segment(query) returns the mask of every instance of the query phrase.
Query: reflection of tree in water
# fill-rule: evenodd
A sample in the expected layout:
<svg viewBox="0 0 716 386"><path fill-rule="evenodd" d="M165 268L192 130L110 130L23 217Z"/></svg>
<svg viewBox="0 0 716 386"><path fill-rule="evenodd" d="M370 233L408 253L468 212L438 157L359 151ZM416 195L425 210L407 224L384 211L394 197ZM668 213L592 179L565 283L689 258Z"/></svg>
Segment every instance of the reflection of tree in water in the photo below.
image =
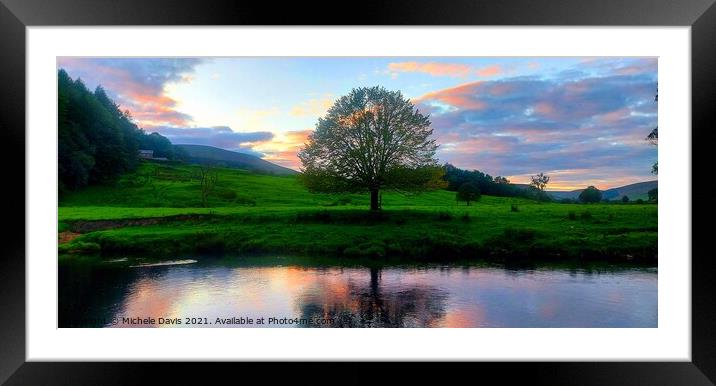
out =
<svg viewBox="0 0 716 386"><path fill-rule="evenodd" d="M392 289L381 286L381 268L370 268L370 283L357 283L349 279L347 291L340 293L333 292L331 288L326 287L321 289L317 294L302 297L300 308L301 314L300 318L315 319L327 318L334 319L334 323L321 326L324 327L429 327L437 325L441 319L445 317L447 293L437 288L424 285L416 285L411 288L403 289Z"/></svg>
<svg viewBox="0 0 716 386"><path fill-rule="evenodd" d="M168 272L167 267L162 267L143 269L128 269L125 265L114 266L110 263L88 264L73 264L69 263L59 265L58 302L58 316L60 328L73 327L103 327L111 323L112 319L121 309L124 301L138 283L144 280L158 280Z"/></svg>

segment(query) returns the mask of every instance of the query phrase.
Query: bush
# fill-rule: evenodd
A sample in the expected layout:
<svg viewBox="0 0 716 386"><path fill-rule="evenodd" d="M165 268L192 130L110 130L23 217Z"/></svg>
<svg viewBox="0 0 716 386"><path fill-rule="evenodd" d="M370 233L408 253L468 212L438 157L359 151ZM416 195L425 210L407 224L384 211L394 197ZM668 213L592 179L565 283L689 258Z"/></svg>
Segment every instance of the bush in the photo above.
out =
<svg viewBox="0 0 716 386"><path fill-rule="evenodd" d="M570 220L576 220L577 217L575 212L573 211L569 211L568 214L567 218Z"/></svg>
<svg viewBox="0 0 716 386"><path fill-rule="evenodd" d="M579 198L580 201L586 203L599 203L602 199L602 194L600 190L593 186L589 186L580 193Z"/></svg>
<svg viewBox="0 0 716 386"><path fill-rule="evenodd" d="M592 219L592 215L591 212L587 211L583 211L580 216L582 220L587 220Z"/></svg>
<svg viewBox="0 0 716 386"><path fill-rule="evenodd" d="M513 204L511 204L511 212L519 212L519 209L517 205Z"/></svg>
<svg viewBox="0 0 716 386"><path fill-rule="evenodd" d="M461 220L464 222L470 222L471 220L469 213L465 213L461 216Z"/></svg>
<svg viewBox="0 0 716 386"><path fill-rule="evenodd" d="M471 201L478 201L481 197L481 193L478 187L472 183L468 182L462 184L457 191L456 196L457 201L462 201L466 202L467 206L469 206Z"/></svg>

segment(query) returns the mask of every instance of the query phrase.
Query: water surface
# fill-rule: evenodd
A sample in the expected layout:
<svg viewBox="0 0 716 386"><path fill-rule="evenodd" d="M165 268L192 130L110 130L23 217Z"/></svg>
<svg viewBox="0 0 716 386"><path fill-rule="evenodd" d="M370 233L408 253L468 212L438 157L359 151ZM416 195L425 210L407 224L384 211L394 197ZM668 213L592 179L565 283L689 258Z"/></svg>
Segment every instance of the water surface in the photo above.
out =
<svg viewBox="0 0 716 386"><path fill-rule="evenodd" d="M131 257L108 260L92 259L86 260L62 259L59 268L59 327L657 327L657 269L608 265L507 267L491 264L430 264L406 263L387 265L370 262L363 265L337 260L270 257L207 257L184 256L165 260Z"/></svg>

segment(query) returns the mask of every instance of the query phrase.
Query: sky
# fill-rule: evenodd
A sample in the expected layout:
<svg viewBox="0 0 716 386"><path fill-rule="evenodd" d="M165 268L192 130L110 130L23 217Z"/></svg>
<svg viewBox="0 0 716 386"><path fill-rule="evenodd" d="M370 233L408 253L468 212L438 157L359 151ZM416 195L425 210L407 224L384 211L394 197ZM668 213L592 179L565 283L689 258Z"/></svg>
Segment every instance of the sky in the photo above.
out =
<svg viewBox="0 0 716 386"><path fill-rule="evenodd" d="M649 172L657 157L657 148L644 139L657 124L657 105L654 99L657 85L657 58L567 57L340 57L112 58L58 57L57 64L73 78L80 78L91 90L101 84L122 110L129 110L136 123L147 132L158 132L177 144L202 144L255 155L272 162L298 170L301 164L296 155L317 123L336 99L357 87L380 85L390 90L399 90L424 114L429 114L434 137L439 145L437 156L441 164L447 162L464 169L476 169L494 176L504 176L516 183L528 183L529 176L542 172L551 176L548 190L571 190L593 185L601 190L657 178Z"/></svg>

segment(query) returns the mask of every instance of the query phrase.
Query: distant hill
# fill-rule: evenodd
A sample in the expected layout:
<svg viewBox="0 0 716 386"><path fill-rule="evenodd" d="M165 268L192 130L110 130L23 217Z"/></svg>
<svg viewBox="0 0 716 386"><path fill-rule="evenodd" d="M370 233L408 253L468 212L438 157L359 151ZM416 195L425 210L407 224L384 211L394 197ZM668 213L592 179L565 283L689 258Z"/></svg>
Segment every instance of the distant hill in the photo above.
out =
<svg viewBox="0 0 716 386"><path fill-rule="evenodd" d="M608 189L601 192L604 199L615 200L621 199L625 195L634 200L641 198L642 199L648 199L648 191L659 186L657 180L652 181L640 182L620 187ZM579 190L565 191L548 191L547 193L555 199L577 199L579 195L584 189L577 189Z"/></svg>
<svg viewBox="0 0 716 386"><path fill-rule="evenodd" d="M195 145L181 144L176 146L185 150L189 157L188 161L192 163L204 164L208 163L219 166L242 169L258 173L278 175L288 175L297 174L297 171L277 165L252 155L226 150L210 146L200 145Z"/></svg>

